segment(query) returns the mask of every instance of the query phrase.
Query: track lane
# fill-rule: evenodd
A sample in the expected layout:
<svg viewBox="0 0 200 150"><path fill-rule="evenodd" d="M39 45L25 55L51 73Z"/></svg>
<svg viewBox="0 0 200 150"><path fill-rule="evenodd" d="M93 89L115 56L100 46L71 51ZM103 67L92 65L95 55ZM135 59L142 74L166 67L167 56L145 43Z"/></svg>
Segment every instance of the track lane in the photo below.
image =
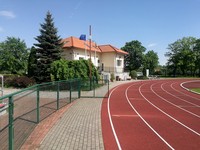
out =
<svg viewBox="0 0 200 150"><path fill-rule="evenodd" d="M184 82L185 81L181 82L177 82L173 83L170 87L175 91L177 92L177 95L182 94L182 96L187 97L194 99L193 101L195 102L196 100L197 102L200 101L200 95L193 93L183 88L182 88L180 84Z"/></svg>
<svg viewBox="0 0 200 150"><path fill-rule="evenodd" d="M175 106L174 106L167 102L160 96L155 93L155 92L154 90L153 92L151 88L152 84L156 84L154 83L149 83L151 84L147 84L141 87L141 93L147 100L150 104L167 116L179 124L192 132L197 135L200 136L200 130L199 126L200 122L198 120L198 122L195 120L199 119L195 117L197 116L192 116L192 115L187 113L180 109ZM147 94L144 92L142 92L143 89L151 91L151 93L152 94ZM164 94L166 93L161 92Z"/></svg>
<svg viewBox="0 0 200 150"><path fill-rule="evenodd" d="M195 134L156 109L146 101L147 98L153 100L151 96L152 94L150 88L144 88L145 86L142 84L147 84L156 81L148 81L146 82L142 82L138 84L130 85L132 84L127 84L126 86L120 87L114 92L110 98L110 105L111 117L113 122L113 126L114 126L122 149L174 149L172 148L179 149L198 149L200 145L200 140L199 135L195 135ZM156 134L152 130L145 122L146 121L167 143L172 146L170 147L163 142L161 138ZM164 105L160 108L168 107L169 110L174 111L175 108L178 109L177 107L173 106ZM140 94L139 87L143 85L144 87L141 88L144 95ZM183 120L188 116L176 115L183 118ZM108 132L107 133L103 132L105 137L110 137L112 136L107 136ZM127 94L127 98L124 92L128 87ZM118 149L110 146L108 149ZM154 94L153 102L155 102L154 99L157 94ZM131 108L131 104L135 109ZM148 98L142 97L145 95ZM140 118L142 117L145 121L144 121ZM116 141L115 144L109 144L112 145L116 145ZM199 124L198 120L197 122L198 126ZM105 143L106 150L108 146L107 147ZM183 111L179 109L178 111ZM107 138L108 141L111 140ZM196 128L199 130L199 127ZM159 98L157 95L157 99ZM162 101L161 99L158 101ZM111 135L114 133L110 133ZM159 87L153 87L158 88Z"/></svg>
<svg viewBox="0 0 200 150"><path fill-rule="evenodd" d="M141 119L136 112L135 113L126 100L125 92L124 88L125 89L130 85L126 85L121 87L121 86L114 91L110 97L110 109L111 113L112 121L113 124L122 149L130 150L135 149L169 149L167 145L162 142L160 138L156 135L152 131ZM118 145L116 143L112 144L107 144L110 142L106 142L105 145L106 149L116 149L116 146L114 148L113 145ZM109 141L111 140L106 137L112 137L107 134L111 134L113 133L103 132L103 136L105 141ZM138 101L145 101L142 99L138 99ZM103 126L104 129L107 126ZM104 122L105 124L105 119Z"/></svg>
<svg viewBox="0 0 200 150"><path fill-rule="evenodd" d="M189 128L180 122L175 119L164 112L160 113L161 112L160 108L155 108L160 111L160 112L156 112L150 105L149 107L144 109L140 109L138 107L138 110L155 130L165 139L170 142L168 143L173 146L176 150L176 148L181 149L198 149L196 145L195 145L191 143L199 143L198 146L200 143L199 134ZM159 104L160 102L155 99L155 97L149 94L149 89L144 86L142 90L143 90L143 93L141 93L147 101L150 101L150 99L155 103L156 100ZM148 115L152 116L156 116L153 118L156 120L149 119ZM170 108L172 112L173 111L175 110L173 108L169 106L169 110ZM160 118L155 118L159 116ZM148 109L148 111L144 110L147 109ZM144 96L148 96L148 98L146 97ZM137 107L136 105L133 106ZM144 94L145 92L146 94L146 95ZM152 110L152 111L149 110L153 109ZM159 125L158 123L159 121Z"/></svg>
<svg viewBox="0 0 200 150"><path fill-rule="evenodd" d="M162 83L158 88L159 84L157 85L155 84L151 86L151 89L153 93L154 93L163 100L172 105L192 115L198 117L196 118L200 118L199 106L195 104L189 102L181 98L180 98L164 89L163 86L167 83ZM191 108L192 108L194 109L191 110ZM186 109L189 108L190 108L190 109Z"/></svg>
<svg viewBox="0 0 200 150"><path fill-rule="evenodd" d="M166 83L161 85L161 89L166 92L170 95L171 95L176 98L187 103L193 105L191 106L200 107L200 95L199 98L197 98L195 97L196 98L187 95L183 93L181 93L176 90L172 88L172 85L175 83L173 82L168 82Z"/></svg>

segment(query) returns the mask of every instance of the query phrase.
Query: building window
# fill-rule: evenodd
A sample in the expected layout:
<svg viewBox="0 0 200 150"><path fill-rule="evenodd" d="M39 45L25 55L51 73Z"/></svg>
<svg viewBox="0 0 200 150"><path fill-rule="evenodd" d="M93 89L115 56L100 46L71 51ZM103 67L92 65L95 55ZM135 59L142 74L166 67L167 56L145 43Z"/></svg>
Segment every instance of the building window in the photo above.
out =
<svg viewBox="0 0 200 150"><path fill-rule="evenodd" d="M79 60L84 60L84 57L79 57Z"/></svg>
<svg viewBox="0 0 200 150"><path fill-rule="evenodd" d="M122 64L122 60L117 60L117 66L121 66Z"/></svg>

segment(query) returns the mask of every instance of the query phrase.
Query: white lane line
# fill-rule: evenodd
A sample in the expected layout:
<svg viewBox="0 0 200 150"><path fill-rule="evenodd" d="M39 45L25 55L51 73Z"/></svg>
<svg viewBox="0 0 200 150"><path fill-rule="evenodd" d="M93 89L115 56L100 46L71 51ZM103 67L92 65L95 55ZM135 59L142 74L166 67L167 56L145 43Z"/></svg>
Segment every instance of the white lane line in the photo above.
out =
<svg viewBox="0 0 200 150"><path fill-rule="evenodd" d="M150 88L152 89L150 90L160 98L170 104L188 113L195 116L196 117L200 118L200 116L183 108L169 101L158 94L154 91L152 87L154 87L152 86L156 84L152 84ZM163 83L162 85L161 83L161 89L163 89L163 91L164 91L173 96L173 95L168 92L162 88ZM197 107L199 107L198 105ZM175 97L175 96L174 95L174 97ZM178 98L178 97L177 96L177 98Z"/></svg>
<svg viewBox="0 0 200 150"><path fill-rule="evenodd" d="M131 103L127 95L127 92L128 90L132 85L128 87L125 92L126 98L128 102L131 107L137 114L148 127L162 140L170 149L174 150L174 148L162 137L159 133L155 131L153 127L151 127L151 126L140 114L134 107Z"/></svg>
<svg viewBox="0 0 200 150"><path fill-rule="evenodd" d="M154 107L170 118L173 120L187 129L196 134L199 136L200 136L200 133L196 132L198 131L195 131L187 126L176 119L174 118L173 117L162 110L151 102L142 94L141 89L141 88L144 84L141 86L140 86L139 90L140 94L144 97L144 99L148 102Z"/></svg>
<svg viewBox="0 0 200 150"><path fill-rule="evenodd" d="M175 97L185 102L195 106L198 107L200 107L199 105L193 103L179 97L178 97L175 95L167 91L163 88L163 85L161 85L162 90L163 90L174 97ZM170 86L171 88L171 85Z"/></svg>
<svg viewBox="0 0 200 150"><path fill-rule="evenodd" d="M200 94L187 88L182 85L186 83L196 82L200 82L200 80L193 80L191 81L187 81L180 84L181 87L187 90L196 94Z"/></svg>
<svg viewBox="0 0 200 150"><path fill-rule="evenodd" d="M119 87L121 86L119 85L114 88L112 90L109 95L107 103L107 107L109 119L112 131L115 138L115 140L117 144L119 150L122 150L118 137L115 130L111 115L110 108L110 99L113 92ZM135 82L137 83L131 85L136 85L140 83L141 82ZM123 83L122 85L124 85Z"/></svg>
<svg viewBox="0 0 200 150"><path fill-rule="evenodd" d="M174 82L171 86L172 89L182 94L197 100L200 100L200 99L192 96L180 91L176 90L173 86L175 84ZM183 88L184 88L181 84L179 85ZM187 88L186 90L188 91Z"/></svg>
<svg viewBox="0 0 200 150"><path fill-rule="evenodd" d="M138 115L111 115L114 117L138 117Z"/></svg>
<svg viewBox="0 0 200 150"><path fill-rule="evenodd" d="M112 94L118 87L117 87L113 89L110 94L108 98L107 107L109 118L110 124L112 129L113 135L114 133L115 140L117 144L119 150L122 150L120 143L115 130L111 116L110 109L110 98Z"/></svg>

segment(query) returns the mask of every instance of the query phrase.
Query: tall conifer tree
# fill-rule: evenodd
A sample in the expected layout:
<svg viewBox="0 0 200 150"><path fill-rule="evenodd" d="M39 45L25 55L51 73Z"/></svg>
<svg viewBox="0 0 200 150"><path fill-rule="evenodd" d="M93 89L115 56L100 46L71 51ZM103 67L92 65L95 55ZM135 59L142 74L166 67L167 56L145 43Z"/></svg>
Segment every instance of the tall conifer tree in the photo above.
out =
<svg viewBox="0 0 200 150"><path fill-rule="evenodd" d="M57 28L54 27L54 24L52 16L50 12L48 11L46 16L45 21L42 25L41 23L40 35L35 38L38 42L37 44L33 44L38 48L36 48L37 58L37 67L36 72L37 76L35 78L37 82L47 82L51 80L50 73L50 71L51 63L55 61L55 60L59 60L61 58L62 46L61 40L60 36L57 35Z"/></svg>

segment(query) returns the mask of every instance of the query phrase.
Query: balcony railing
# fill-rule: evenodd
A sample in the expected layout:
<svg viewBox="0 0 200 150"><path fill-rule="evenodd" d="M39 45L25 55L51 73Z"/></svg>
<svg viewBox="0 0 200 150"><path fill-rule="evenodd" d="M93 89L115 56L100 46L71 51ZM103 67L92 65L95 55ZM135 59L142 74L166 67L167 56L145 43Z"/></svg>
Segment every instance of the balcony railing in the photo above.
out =
<svg viewBox="0 0 200 150"><path fill-rule="evenodd" d="M124 72L124 68L122 67L98 67L98 71L100 72L104 72L115 73L123 73Z"/></svg>

